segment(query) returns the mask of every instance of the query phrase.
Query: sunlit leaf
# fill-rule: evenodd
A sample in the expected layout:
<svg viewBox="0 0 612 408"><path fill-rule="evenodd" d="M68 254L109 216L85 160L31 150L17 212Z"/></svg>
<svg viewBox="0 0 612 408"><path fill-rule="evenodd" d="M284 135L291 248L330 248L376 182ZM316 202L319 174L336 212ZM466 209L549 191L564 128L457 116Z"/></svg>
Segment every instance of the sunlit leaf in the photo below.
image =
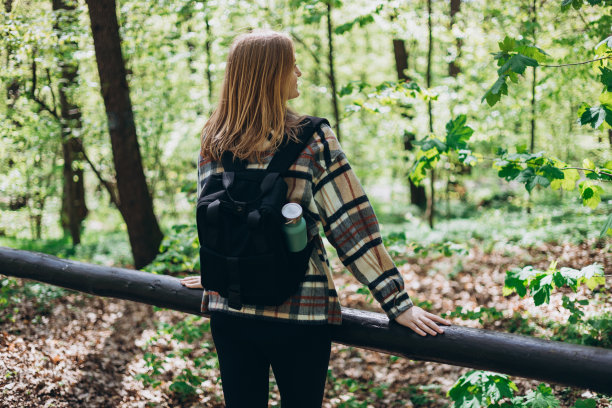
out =
<svg viewBox="0 0 612 408"><path fill-rule="evenodd" d="M536 67L540 64L534 59L521 54L515 54L498 70L498 74L501 75L505 74L509 71L514 72L518 74L523 74L527 66Z"/></svg>

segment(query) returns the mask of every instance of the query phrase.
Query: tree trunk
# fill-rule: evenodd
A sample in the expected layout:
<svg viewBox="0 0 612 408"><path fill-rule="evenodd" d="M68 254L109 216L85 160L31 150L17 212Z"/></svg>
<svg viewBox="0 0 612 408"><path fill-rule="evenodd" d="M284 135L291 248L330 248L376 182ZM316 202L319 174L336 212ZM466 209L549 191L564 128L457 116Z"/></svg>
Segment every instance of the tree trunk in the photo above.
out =
<svg viewBox="0 0 612 408"><path fill-rule="evenodd" d="M207 58L205 66L206 75L208 79L208 97L209 107L212 106L212 92L210 72L210 36L209 17L208 15L209 9L205 9L204 18L206 25L206 31L207 37L205 43L205 47ZM189 71L192 76L197 74L196 62L194 60L194 55L200 51L196 49L197 45L193 38L186 39L186 43L188 50L188 56L187 56ZM183 9L178 18L177 26L186 24L187 32L193 32L193 21L194 15L192 7L188 6ZM201 104L196 105L196 115L199 116L203 113ZM204 6L207 7L207 1L204 0Z"/></svg>
<svg viewBox="0 0 612 408"><path fill-rule="evenodd" d="M6 117L11 120L12 124L17 128L23 127L22 123L14 119L15 105L20 96L20 90L21 84L17 78L12 78L7 85L6 92ZM26 206L30 197L29 194L25 194L15 197L9 197L9 210L14 211L18 210ZM6 54L5 69L7 73L11 71L10 63L12 51L11 47L7 47ZM5 0L4 7L7 14L10 14L12 10L12 0ZM12 168L15 163L14 163L13 159L9 158L7 167Z"/></svg>
<svg viewBox="0 0 612 408"><path fill-rule="evenodd" d="M60 220L65 235L70 234L74 246L80 243L81 225L88 213L85 198L85 193L82 167L78 164L83 159L79 144L75 140L74 133L80 134L82 130L81 112L79 107L71 99L69 91L77 86L78 68L78 62L73 56L78 49L78 43L71 41L58 44L61 57L59 63L62 80L58 88L60 107L60 118L62 130L62 149L64 162L63 169L63 177L64 181L61 214ZM75 14L76 4L68 4L63 0L52 0L52 7L55 12L59 13L54 24L54 28L58 33L58 37L62 38L62 33L70 30L70 28L78 24Z"/></svg>
<svg viewBox="0 0 612 408"><path fill-rule="evenodd" d="M6 92L7 108L7 117L11 117L17 100L20 94L20 86L19 81L14 77L7 86ZM12 51L9 46L6 51L6 72L9 72L10 56L11 58ZM5 10L7 14L11 13L13 0L5 0L4 4ZM21 123L14 121L12 122L19 127L21 127Z"/></svg>
<svg viewBox="0 0 612 408"><path fill-rule="evenodd" d="M433 47L432 24L431 17L432 13L431 4L431 0L427 0L428 18L428 48L427 61L426 80L427 88L431 88L431 70ZM430 192L427 210L427 217L430 228L434 228L435 198L435 190L434 186L435 182L435 171L433 168L430 173ZM428 113L429 129L430 133L433 133L433 117L431 100L428 100Z"/></svg>
<svg viewBox="0 0 612 408"><path fill-rule="evenodd" d="M530 136L530 153L534 153L535 149L536 129L536 87L537 79L536 72L537 72L535 67L533 67L532 86L532 90L531 109L532 107L530 126L531 133Z"/></svg>
<svg viewBox="0 0 612 408"><path fill-rule="evenodd" d="M207 60L206 61L206 74L208 86L208 101L211 110L213 105L214 93L212 75L211 69L212 59L212 31L210 26L208 13L205 14L206 36L206 40L205 44Z"/></svg>
<svg viewBox="0 0 612 408"><path fill-rule="evenodd" d="M461 0L450 0L450 26L451 32L455 21L455 16L460 10L461 4ZM449 76L456 77L461 70L459 66L455 64L456 59L449 62ZM459 56L461 51L462 41L460 38L456 38L456 58L460 57Z"/></svg>
<svg viewBox="0 0 612 408"><path fill-rule="evenodd" d="M333 47L333 28L331 16L332 11L332 7L331 0L327 0L327 20L328 42L328 54L329 68L330 80L332 91L332 101L335 120L335 130L337 139L340 140L341 136L340 131L340 120L337 96L335 74L334 70Z"/></svg>
<svg viewBox="0 0 612 408"><path fill-rule="evenodd" d="M536 83L537 85L536 67L532 67L533 71L532 82L532 91L531 106L532 110L531 115L531 129L530 148L530 152L534 153L535 148L536 126ZM532 11L533 37L533 44L536 45L536 36L537 14L536 1L538 0L533 0L531 13Z"/></svg>
<svg viewBox="0 0 612 408"><path fill-rule="evenodd" d="M313 49L314 55L319 55L323 54L323 47L320 36L315 36L313 39ZM313 84L318 90L321 85L321 70L319 69L312 70L313 80L312 79ZM313 116L319 116L321 107L319 103L314 103L313 110ZM319 25L315 28L320 32L321 27Z"/></svg>
<svg viewBox="0 0 612 408"><path fill-rule="evenodd" d="M532 93L531 104L530 137L530 152L534 153L535 149L536 129L536 94L537 74L536 67L532 67ZM536 45L536 33L537 15L536 0L533 0L531 12L532 12L533 38L533 44ZM532 211L532 207L531 192L528 193L527 208L527 212L529 215Z"/></svg>
<svg viewBox="0 0 612 408"><path fill-rule="evenodd" d="M455 58L450 61L448 67L449 76L455 78L456 78L461 71L460 67L456 63L459 57L461 51L462 41L460 38L455 38L456 50ZM452 32L456 19L456 14L459 13L461 6L461 0L450 0L450 19L449 30ZM445 200L446 204L446 218L450 218L450 188L452 163L449 163L451 167L447 171ZM459 166L455 166L455 169L464 166L460 164ZM468 170L472 168L467 165ZM451 109L451 115L452 113L452 107Z"/></svg>
<svg viewBox="0 0 612 408"><path fill-rule="evenodd" d="M64 181L61 214L61 223L65 235L70 234L73 245L79 244L81 235L81 226L88 213L85 200L85 192L82 168L73 168L73 163L82 156L79 146L70 135L71 128L65 133L63 133L62 149L64 161L63 170L63 177Z"/></svg>
<svg viewBox="0 0 612 408"><path fill-rule="evenodd" d="M408 56L404 39L393 39L393 46L398 80L402 81L410 82L411 78L404 72L408 69ZM409 182L411 203L425 212L427 205L427 199L424 185L416 186L408 176L408 181ZM414 134L405 131L404 136L404 150L413 150L412 142L414 139ZM407 106L403 115L412 119L412 117L409 113L411 106Z"/></svg>
<svg viewBox="0 0 612 408"><path fill-rule="evenodd" d="M119 209L126 224L136 268L140 268L151 262L157 254L163 236L154 213L153 204L146 182L139 148L120 41L115 0L87 0L102 94L105 104L119 195Z"/></svg>
<svg viewBox="0 0 612 408"><path fill-rule="evenodd" d="M610 147L612 148L612 129L608 129L608 135Z"/></svg>

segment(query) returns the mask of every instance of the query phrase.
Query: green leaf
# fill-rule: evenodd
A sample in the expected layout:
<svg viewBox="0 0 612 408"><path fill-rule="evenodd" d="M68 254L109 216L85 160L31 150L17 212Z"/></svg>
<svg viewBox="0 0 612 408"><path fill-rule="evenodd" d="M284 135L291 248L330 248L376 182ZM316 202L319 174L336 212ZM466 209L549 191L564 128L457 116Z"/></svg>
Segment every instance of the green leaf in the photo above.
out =
<svg viewBox="0 0 612 408"><path fill-rule="evenodd" d="M349 95L353 92L354 88L353 84L350 81L348 84L341 88L338 94L341 97L348 95Z"/></svg>
<svg viewBox="0 0 612 408"><path fill-rule="evenodd" d="M587 158L584 159L582 164L584 168L590 169L594 170L596 167L593 161Z"/></svg>
<svg viewBox="0 0 612 408"><path fill-rule="evenodd" d="M506 296L511 293L515 290L520 297L524 297L526 295L528 283L529 280L539 272L533 270L532 266L527 266L521 269L517 268L507 271L504 283L504 291L503 295Z"/></svg>
<svg viewBox="0 0 612 408"><path fill-rule="evenodd" d="M419 149L417 153L417 159L413 165L409 176L412 181L417 185L425 178L427 169L431 169L435 167L440 157L440 152L436 149L430 149L426 151Z"/></svg>
<svg viewBox="0 0 612 408"><path fill-rule="evenodd" d="M356 18L354 20L338 26L334 30L335 34L341 35L342 34L349 31L357 24L361 27L363 27L375 21L373 15L374 14L378 14L382 9L382 5L379 5L372 13L363 15Z"/></svg>
<svg viewBox="0 0 612 408"><path fill-rule="evenodd" d="M547 187L550 182L545 177L536 175L532 167L528 167L522 170L516 179L519 183L524 183L527 190L531 192L534 187L539 184L543 183L549 183L545 185ZM536 181L536 177L538 178Z"/></svg>
<svg viewBox="0 0 612 408"><path fill-rule="evenodd" d="M587 399L582 399L576 400L575 404L570 408L595 408L597 404L596 400L591 398Z"/></svg>
<svg viewBox="0 0 612 408"><path fill-rule="evenodd" d="M523 143L521 144L516 145L516 149L518 154L527 153L528 153L527 143Z"/></svg>
<svg viewBox="0 0 612 408"><path fill-rule="evenodd" d="M567 284L567 279L560 271L553 273L553 281L555 285L555 287L561 287Z"/></svg>
<svg viewBox="0 0 612 408"><path fill-rule="evenodd" d="M540 63L545 61L548 55L545 51L533 45L524 45L515 49L518 53L526 56L535 60Z"/></svg>
<svg viewBox="0 0 612 408"><path fill-rule="evenodd" d="M501 51L507 53L513 51L516 46L516 40L507 36L506 36L503 41L498 43Z"/></svg>
<svg viewBox="0 0 612 408"><path fill-rule="evenodd" d="M600 103L608 107L612 107L612 92L609 92L607 91L600 94L599 99Z"/></svg>
<svg viewBox="0 0 612 408"><path fill-rule="evenodd" d="M605 285L606 281L605 282L605 277L601 276L596 276L598 277L593 277L588 279L585 281L587 286L590 290L594 290L597 286L602 285L606 286Z"/></svg>
<svg viewBox="0 0 612 408"><path fill-rule="evenodd" d="M440 140L435 137L427 137L421 140L413 142L415 144L420 146L423 151L428 151L434 148L436 148L438 152L444 152L447 150L447 146Z"/></svg>
<svg viewBox="0 0 612 408"><path fill-rule="evenodd" d="M604 67L600 67L601 72L600 81L608 92L612 92L612 69L609 68L605 66Z"/></svg>
<svg viewBox="0 0 612 408"><path fill-rule="evenodd" d="M475 155L473 155L471 150L467 149L462 149L458 150L458 157L459 161L467 165L474 165L479 162L478 161L478 157Z"/></svg>
<svg viewBox="0 0 612 408"><path fill-rule="evenodd" d="M460 377L446 394L455 402L455 406L464 408L466 407L477 408L498 406L490 404L503 398L512 397L514 391L518 390L515 384L505 375L484 371L478 371L472 370Z"/></svg>
<svg viewBox="0 0 612 408"><path fill-rule="evenodd" d="M598 43L595 47L595 48L597 55L600 55L605 53L608 49L612 48L612 36L610 36Z"/></svg>
<svg viewBox="0 0 612 408"><path fill-rule="evenodd" d="M611 235L612 235L612 213L611 213L606 220L602 229L600 233L600 237L604 237L606 234Z"/></svg>
<svg viewBox="0 0 612 408"><path fill-rule="evenodd" d="M602 277L604 276L603 269L602 265L598 263L594 263L583 267L580 271L580 275L587 279L594 277Z"/></svg>
<svg viewBox="0 0 612 408"><path fill-rule="evenodd" d="M518 74L523 74L527 66L537 67L540 64L534 59L521 54L515 54L498 70L498 74L501 75L507 74L509 71L514 72Z"/></svg>
<svg viewBox="0 0 612 408"><path fill-rule="evenodd" d="M580 272L576 270L571 268L564 267L560 269L559 273L561 273L565 279L566 280L565 284L569 286L574 292L576 292L579 285L578 283L578 279L580 275Z"/></svg>
<svg viewBox="0 0 612 408"><path fill-rule="evenodd" d="M467 142L473 133L473 129L466 125L467 120L466 115L462 114L455 118L448 121L446 125L446 129L447 133L446 138L446 145L451 149L462 149L467 146Z"/></svg>
<svg viewBox="0 0 612 408"><path fill-rule="evenodd" d="M548 275L540 275L534 279L533 285L534 286L530 285L530 290L534 300L534 305L538 306L545 303L548 304L550 301L550 296L552 285L544 280Z"/></svg>
<svg viewBox="0 0 612 408"><path fill-rule="evenodd" d="M529 167L528 167L523 170L522 170L517 178L518 183L519 182L524 183L531 181L535 176L535 174L533 168Z"/></svg>
<svg viewBox="0 0 612 408"><path fill-rule="evenodd" d="M566 169L562 170L564 174L564 179L556 179L551 181L551 188L555 190L559 188L562 188L567 191L571 191L576 187L576 182L580 177L579 172L575 169Z"/></svg>
<svg viewBox="0 0 612 408"><path fill-rule="evenodd" d="M603 193L603 188L590 180L585 180L579 184L581 197L583 200L583 204L593 209L597 207L601 201L601 193Z"/></svg>
<svg viewBox="0 0 612 408"><path fill-rule="evenodd" d="M492 86L485 94L481 100L481 102L486 100L489 106L494 106L500 99L502 95L508 95L508 88L506 82L507 75L501 75Z"/></svg>
<svg viewBox="0 0 612 408"><path fill-rule="evenodd" d="M596 129L599 128L606 118L606 110L601 106L597 106L586 109L580 118L581 125L590 124L592 128Z"/></svg>
<svg viewBox="0 0 612 408"><path fill-rule="evenodd" d="M581 118L583 114L584 114L586 110L590 108L590 105L584 102L580 105L580 106L577 112L578 116L578 118Z"/></svg>
<svg viewBox="0 0 612 408"><path fill-rule="evenodd" d="M517 167L512 163L506 166L505 166L498 172L498 176L508 181L515 179L521 172L521 169Z"/></svg>
<svg viewBox="0 0 612 408"><path fill-rule="evenodd" d="M505 289L507 288L510 292L506 294L505 292L503 296L506 296L511 293L515 290L520 297L524 297L526 294L527 290L526 285L524 281L516 278L506 278L504 286L504 290Z"/></svg>
<svg viewBox="0 0 612 408"><path fill-rule="evenodd" d="M531 179L531 180L527 182L526 187L528 191L532 191L537 185L539 185L543 187L547 187L551 184L550 183L549 179L545 177L540 175L536 175L536 176Z"/></svg>
<svg viewBox="0 0 612 408"><path fill-rule="evenodd" d="M557 179L564 179L565 177L564 172L558 168L554 166L548 165L547 165L540 167L541 168L537 171L543 173L543 174L547 179L551 181Z"/></svg>
<svg viewBox="0 0 612 408"><path fill-rule="evenodd" d="M537 389L535 391L531 390L526 394L525 399L526 406L528 406L531 408L555 408L560 406L560 403L557 398L555 398L550 387L549 387L544 384L539 384Z"/></svg>

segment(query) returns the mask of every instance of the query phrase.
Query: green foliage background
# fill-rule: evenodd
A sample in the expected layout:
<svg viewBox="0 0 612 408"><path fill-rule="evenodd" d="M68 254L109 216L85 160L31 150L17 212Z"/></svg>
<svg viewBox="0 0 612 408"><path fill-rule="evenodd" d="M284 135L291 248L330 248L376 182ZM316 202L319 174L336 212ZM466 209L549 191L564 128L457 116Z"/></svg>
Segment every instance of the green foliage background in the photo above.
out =
<svg viewBox="0 0 612 408"><path fill-rule="evenodd" d="M495 154L500 147L513 151L529 144L531 110L529 65L522 79L510 84L509 92L492 107L481 100L498 75L494 54L502 41L509 51L512 40L532 44L534 27L538 46L546 56L524 45L521 52L556 65L593 59L596 46L606 35L605 26L611 19L606 8L587 5L562 12L560 2L545 2L538 10L536 25L531 21L530 2L518 1L511 6L481 1L464 2L450 31L448 3L434 2L432 88L424 89L427 45L425 3L399 1L337 3L332 15L337 32L334 36L336 77L340 88L354 82L364 84L364 91L346 93L340 98L342 138L341 143L370 196L386 211L391 201L408 208L407 176L416 157L403 149L402 135L408 130L421 139L428 135L426 98L433 98L434 133L441 137L447 122L462 113L473 130L471 149L486 157ZM190 222L195 198L196 157L199 143L199 132L216 100L222 78L227 49L233 37L251 27L267 27L292 33L295 37L297 60L304 75L300 81L301 97L291 103L298 111L333 118L327 72L325 4L317 1L153 2L122 1L118 7L122 43L143 162L158 218L167 232L172 224ZM78 41L79 85L72 91L83 112L84 125L82 138L89 155L108 180L113 178L112 158L86 7L79 3L79 24L59 38L52 29L53 19L49 1L17 2L11 15L3 14L2 53L12 52L1 73L3 85L16 78L24 90L31 88L31 61L35 52L39 74L36 94L50 105L59 81L58 62L62 59L57 44L72 38ZM7 109L7 100L1 98L0 190L7 199L31 192L49 197L43 216L44 236L58 238L62 232L57 226L62 179L58 123L22 92L13 111ZM571 165L581 165L585 157L602 168L612 157L606 130L579 125L577 113L584 101L594 106L601 93L599 69L590 64L557 68L537 67L536 149ZM470 175L458 175L452 161L444 162L436 187L444 191L447 181L465 183L467 196L449 198L476 203L509 189L521 195L519 187L500 181L486 163L475 167ZM409 75L422 91L416 96L394 92L374 96L370 91L385 81L397 81L391 39L403 38L408 46ZM86 168L87 204L93 212L84 229L99 229L100 210L109 206L108 197L84 162L76 164ZM27 209L1 212L0 225L5 235L27 238L33 235L27 218L37 210L30 199ZM448 62L455 59L462 72L455 78L448 75ZM210 98L205 67L211 70L213 87ZM406 102L411 105L411 120L402 116ZM205 41L211 42L211 62L206 59ZM456 56L455 38L462 39L461 54ZM575 196L555 196L560 201L577 201ZM210 22L211 37L207 39L205 20ZM42 75L48 68L50 82ZM603 197L609 197L604 184Z"/></svg>

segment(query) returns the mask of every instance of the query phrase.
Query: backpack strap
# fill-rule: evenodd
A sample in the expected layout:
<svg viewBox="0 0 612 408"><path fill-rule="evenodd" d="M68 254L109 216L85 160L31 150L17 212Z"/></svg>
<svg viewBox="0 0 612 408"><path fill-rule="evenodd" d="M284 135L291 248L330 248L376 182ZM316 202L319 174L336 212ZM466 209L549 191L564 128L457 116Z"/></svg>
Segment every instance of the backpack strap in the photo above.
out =
<svg viewBox="0 0 612 408"><path fill-rule="evenodd" d="M245 162L234 157L234 155L229 151L225 151L222 155L222 159L221 157L224 172L232 172L241 171L245 170L246 166Z"/></svg>
<svg viewBox="0 0 612 408"><path fill-rule="evenodd" d="M286 142L275 155L267 167L267 172L285 173L298 158L300 153L303 151L311 137L324 123L330 126L328 119L310 116L309 115L306 119L305 124L300 129L299 138L299 142Z"/></svg>

